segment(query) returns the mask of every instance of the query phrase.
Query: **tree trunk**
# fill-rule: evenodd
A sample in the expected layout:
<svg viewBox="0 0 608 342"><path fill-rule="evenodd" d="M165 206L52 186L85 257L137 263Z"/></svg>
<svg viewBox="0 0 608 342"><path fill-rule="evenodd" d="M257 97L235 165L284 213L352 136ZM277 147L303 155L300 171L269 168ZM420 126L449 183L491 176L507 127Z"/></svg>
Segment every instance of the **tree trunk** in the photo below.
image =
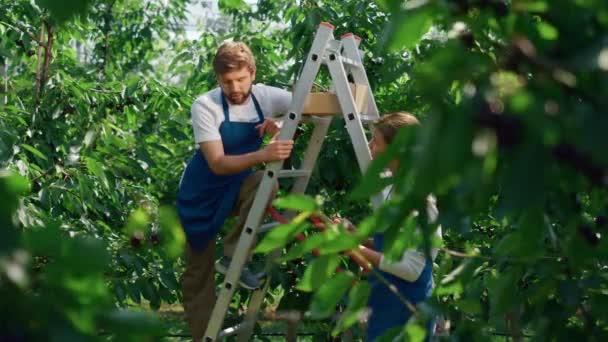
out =
<svg viewBox="0 0 608 342"><path fill-rule="evenodd" d="M42 93L43 88L48 78L48 74L50 62L53 56L52 53L53 42L54 42L53 28L50 24L46 23L47 29L47 42L45 48L45 54L44 65L43 67L40 87L40 92Z"/></svg>
<svg viewBox="0 0 608 342"><path fill-rule="evenodd" d="M35 102L37 103L40 95L41 83L42 78L41 77L42 52L44 48L43 43L45 30L45 26L44 22L41 22L40 30L39 34L37 51L36 70L35 95Z"/></svg>
<svg viewBox="0 0 608 342"><path fill-rule="evenodd" d="M289 321L286 321L287 326L286 337L286 341L289 342L296 342L297 340L297 322L291 321L287 320Z"/></svg>
<svg viewBox="0 0 608 342"><path fill-rule="evenodd" d="M519 318L519 313L516 311L511 311L505 315L505 321L507 329L513 341L518 342L523 342L523 334Z"/></svg>
<svg viewBox="0 0 608 342"><path fill-rule="evenodd" d="M0 93L4 93L3 100L2 104L7 105L8 103L8 62L6 59L2 59L1 61L0 59L0 68L2 71L2 87L0 87Z"/></svg>

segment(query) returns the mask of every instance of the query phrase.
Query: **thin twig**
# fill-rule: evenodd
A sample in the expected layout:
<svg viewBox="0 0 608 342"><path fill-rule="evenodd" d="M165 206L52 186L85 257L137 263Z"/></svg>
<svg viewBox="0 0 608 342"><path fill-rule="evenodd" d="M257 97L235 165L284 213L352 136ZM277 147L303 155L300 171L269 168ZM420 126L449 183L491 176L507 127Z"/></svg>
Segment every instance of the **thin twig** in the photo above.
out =
<svg viewBox="0 0 608 342"><path fill-rule="evenodd" d="M469 254L453 250L444 247L440 249L447 254L457 257L463 258L476 259L480 259L488 261L496 261L497 258L493 258L493 257L476 254ZM541 256L534 259L548 260L555 261L559 261L561 257L557 256ZM511 262L527 262L527 260L520 260L516 258L510 257L499 257L499 259L504 260Z"/></svg>
<svg viewBox="0 0 608 342"><path fill-rule="evenodd" d="M1 21L0 24L4 25L13 29L18 30L25 34L29 36L31 41L33 41L39 45L40 45L44 46L45 44L42 40L36 37L32 32L28 31L26 27L22 24L18 22L16 22L13 24Z"/></svg>
<svg viewBox="0 0 608 342"><path fill-rule="evenodd" d="M46 175L54 169L55 169L56 166L54 165L45 170L39 175L35 177L31 180L32 185L33 184L41 178Z"/></svg>

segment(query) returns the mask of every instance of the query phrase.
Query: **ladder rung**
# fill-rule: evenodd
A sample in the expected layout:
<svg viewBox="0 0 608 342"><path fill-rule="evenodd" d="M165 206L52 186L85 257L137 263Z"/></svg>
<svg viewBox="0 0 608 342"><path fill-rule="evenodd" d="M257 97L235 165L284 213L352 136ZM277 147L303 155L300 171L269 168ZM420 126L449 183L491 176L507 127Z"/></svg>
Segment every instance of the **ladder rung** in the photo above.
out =
<svg viewBox="0 0 608 342"><path fill-rule="evenodd" d="M280 225L281 223L274 221L276 222L271 222L263 225L258 228L257 233L263 233L272 229Z"/></svg>
<svg viewBox="0 0 608 342"><path fill-rule="evenodd" d="M360 120L364 122L373 122L377 120L378 118L372 115L364 114L360 113L359 116L360 116Z"/></svg>
<svg viewBox="0 0 608 342"><path fill-rule="evenodd" d="M360 68L362 67L360 63L357 62L352 59L345 57L341 56L340 58L344 64L354 67Z"/></svg>
<svg viewBox="0 0 608 342"><path fill-rule="evenodd" d="M281 170L279 173L278 177L281 178L289 178L289 177L293 178L302 177L306 177L310 175L312 171L308 170Z"/></svg>
<svg viewBox="0 0 608 342"><path fill-rule="evenodd" d="M240 323L235 326L227 328L221 331L218 336L218 339L222 339L231 336L236 335L240 330L244 329L249 326L249 324L245 322L241 322L243 323Z"/></svg>

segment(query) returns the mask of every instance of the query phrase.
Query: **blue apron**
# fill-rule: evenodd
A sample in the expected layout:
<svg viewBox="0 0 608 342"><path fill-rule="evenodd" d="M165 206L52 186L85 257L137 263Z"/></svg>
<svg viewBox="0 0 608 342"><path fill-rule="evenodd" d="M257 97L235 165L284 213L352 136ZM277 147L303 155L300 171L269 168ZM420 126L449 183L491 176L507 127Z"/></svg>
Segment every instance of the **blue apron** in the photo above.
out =
<svg viewBox="0 0 608 342"><path fill-rule="evenodd" d="M385 284L371 274L369 281L371 286L371 290L368 305L372 310L371 316L368 322L367 339L370 342L379 337L395 326L403 326L410 318L413 313L400 300L395 294L391 292ZM395 276L395 275L376 269L386 280L395 285L400 293L411 303L415 305L429 297L432 292L432 261L427 258L425 266L422 273L416 281L410 282ZM383 244L383 237L377 233L374 237L374 243L377 250L382 252Z"/></svg>
<svg viewBox="0 0 608 342"><path fill-rule="evenodd" d="M239 193L242 182L253 170L246 170L240 173L225 175L217 175L210 168L202 152L198 148L187 166L182 177L177 197L177 211L189 245L197 251L202 251L218 232L226 220L231 214ZM264 119L261 108L255 96L251 93L252 98L259 120L255 122L230 122L228 103L223 93L221 93L224 120L219 127L219 131L223 145L225 155L238 155L253 152L259 149L263 140L254 126L262 123Z"/></svg>

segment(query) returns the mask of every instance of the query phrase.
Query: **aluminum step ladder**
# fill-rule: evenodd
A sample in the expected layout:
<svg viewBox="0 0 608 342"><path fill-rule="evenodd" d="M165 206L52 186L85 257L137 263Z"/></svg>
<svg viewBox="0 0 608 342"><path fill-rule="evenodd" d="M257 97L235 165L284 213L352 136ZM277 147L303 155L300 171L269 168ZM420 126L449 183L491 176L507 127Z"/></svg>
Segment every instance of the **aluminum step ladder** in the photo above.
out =
<svg viewBox="0 0 608 342"><path fill-rule="evenodd" d="M315 125L311 138L304 156L301 169L297 170L283 170L283 161L268 163L247 219L221 288L205 333L204 342L222 341L225 337L237 335L237 341L249 341L270 283L270 272L267 272L267 278L262 288L255 290L251 297L243 322L235 326L221 330L224 320L243 268L252 246L255 235L272 227L261 225L272 192L273 184L277 178L291 177L296 179L290 193L304 193L308 184L332 119L332 115L303 114L308 96L322 63L328 67L341 112L333 114L343 115L361 172L367 169L371 161L371 155L363 126L363 122L376 120L380 116L363 65L359 46L361 39L351 33L343 35L339 40L334 39L334 26L323 21L318 27L312 45L299 77L294 87L291 104L278 137L279 141L293 139L298 124L307 116ZM349 83L348 75L352 76L355 86L363 86L368 106L359 112L352 89ZM267 266L279 255L280 251L274 251L268 256ZM378 207L382 201L379 195L371 199L373 207Z"/></svg>

